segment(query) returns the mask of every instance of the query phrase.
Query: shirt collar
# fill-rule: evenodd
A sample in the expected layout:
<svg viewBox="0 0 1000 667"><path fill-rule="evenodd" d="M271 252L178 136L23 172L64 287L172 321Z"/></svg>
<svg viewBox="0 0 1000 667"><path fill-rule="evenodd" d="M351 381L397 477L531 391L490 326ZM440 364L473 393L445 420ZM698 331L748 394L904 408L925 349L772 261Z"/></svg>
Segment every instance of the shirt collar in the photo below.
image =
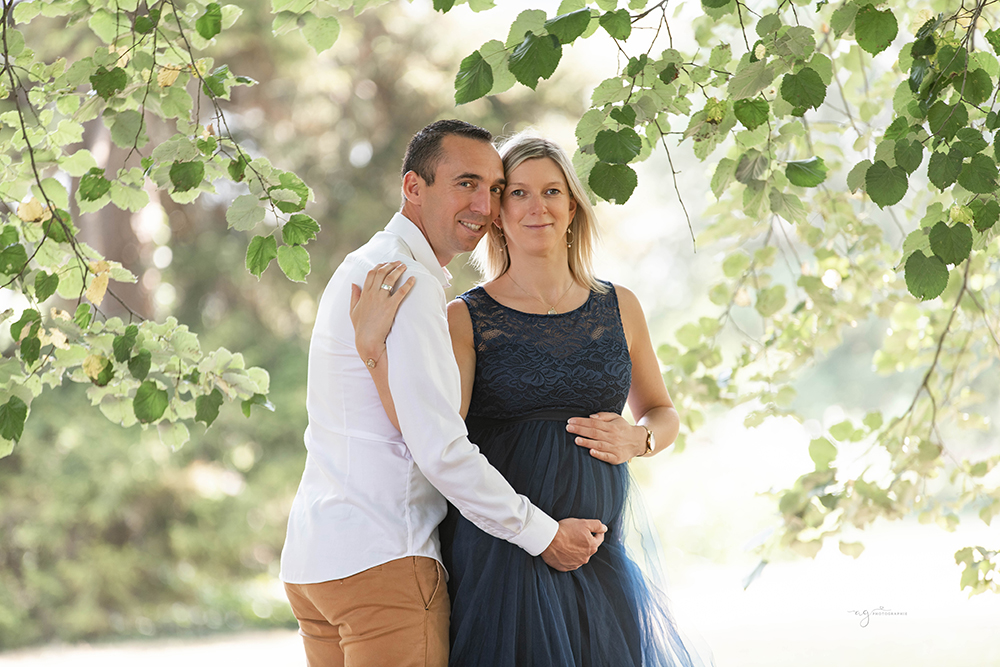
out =
<svg viewBox="0 0 1000 667"><path fill-rule="evenodd" d="M431 246L420 229L408 218L401 213L396 212L384 230L399 237L409 249L411 256L439 280L444 288L450 287L451 276L447 269L440 265Z"/></svg>

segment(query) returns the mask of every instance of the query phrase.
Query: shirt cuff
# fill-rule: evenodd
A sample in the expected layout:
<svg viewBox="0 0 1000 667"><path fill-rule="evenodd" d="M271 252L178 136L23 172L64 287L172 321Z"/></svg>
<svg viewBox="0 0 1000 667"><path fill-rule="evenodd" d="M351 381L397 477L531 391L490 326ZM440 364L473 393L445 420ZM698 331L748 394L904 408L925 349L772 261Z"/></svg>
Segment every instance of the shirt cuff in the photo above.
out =
<svg viewBox="0 0 1000 667"><path fill-rule="evenodd" d="M538 556L551 544L558 530L558 522L532 505L530 515L522 531L516 536L507 541L523 549L532 556Z"/></svg>

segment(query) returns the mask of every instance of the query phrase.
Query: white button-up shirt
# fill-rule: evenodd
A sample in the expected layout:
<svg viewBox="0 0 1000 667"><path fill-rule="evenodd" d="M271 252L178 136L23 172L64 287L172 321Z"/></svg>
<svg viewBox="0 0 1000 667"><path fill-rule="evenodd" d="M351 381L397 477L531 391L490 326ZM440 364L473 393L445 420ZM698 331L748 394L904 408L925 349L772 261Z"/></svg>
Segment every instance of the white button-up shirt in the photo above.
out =
<svg viewBox="0 0 1000 667"><path fill-rule="evenodd" d="M302 585L343 578L406 555L441 559L437 528L446 513L446 498L483 531L538 555L551 543L559 524L516 492L470 441L460 413L460 377L448 332L445 291L450 277L439 264L423 233L408 219L398 212L384 230L346 258L328 283L320 302L310 345L307 390L308 425L304 438L308 460L292 506L281 561L281 580ZM401 433L388 419L370 375L356 351L353 327L349 317L351 283L363 285L367 272L378 263L398 260L407 263L406 277L414 276L417 282L400 307L387 341L387 351L380 363L389 363L389 381Z"/></svg>

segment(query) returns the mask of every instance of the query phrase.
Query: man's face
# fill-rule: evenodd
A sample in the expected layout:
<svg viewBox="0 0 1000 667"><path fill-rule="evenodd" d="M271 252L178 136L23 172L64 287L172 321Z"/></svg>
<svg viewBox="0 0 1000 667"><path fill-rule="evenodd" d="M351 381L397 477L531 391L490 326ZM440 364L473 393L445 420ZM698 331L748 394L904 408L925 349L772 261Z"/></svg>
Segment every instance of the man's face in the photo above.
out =
<svg viewBox="0 0 1000 667"><path fill-rule="evenodd" d="M428 185L420 179L422 186L420 204L423 230L439 262L444 265L458 254L471 251L486 233L489 225L499 214L500 200L504 183L502 163L495 148L487 142L455 135L447 135L442 140L441 146L443 154L437 165L433 185Z"/></svg>

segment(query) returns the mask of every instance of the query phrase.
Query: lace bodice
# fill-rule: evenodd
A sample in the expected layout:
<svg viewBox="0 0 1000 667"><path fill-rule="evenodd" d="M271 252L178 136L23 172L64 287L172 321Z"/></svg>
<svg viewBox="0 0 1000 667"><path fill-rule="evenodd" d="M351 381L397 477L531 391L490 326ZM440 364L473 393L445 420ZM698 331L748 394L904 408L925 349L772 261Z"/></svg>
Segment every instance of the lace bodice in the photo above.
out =
<svg viewBox="0 0 1000 667"><path fill-rule="evenodd" d="M500 305L480 286L458 297L467 304L472 320L476 358L476 374L468 417L508 419L543 410L574 409L582 416L601 411L622 412L631 383L631 362L620 316L617 295L612 286L605 295L592 291L587 301L575 310L553 315L525 313Z"/></svg>

